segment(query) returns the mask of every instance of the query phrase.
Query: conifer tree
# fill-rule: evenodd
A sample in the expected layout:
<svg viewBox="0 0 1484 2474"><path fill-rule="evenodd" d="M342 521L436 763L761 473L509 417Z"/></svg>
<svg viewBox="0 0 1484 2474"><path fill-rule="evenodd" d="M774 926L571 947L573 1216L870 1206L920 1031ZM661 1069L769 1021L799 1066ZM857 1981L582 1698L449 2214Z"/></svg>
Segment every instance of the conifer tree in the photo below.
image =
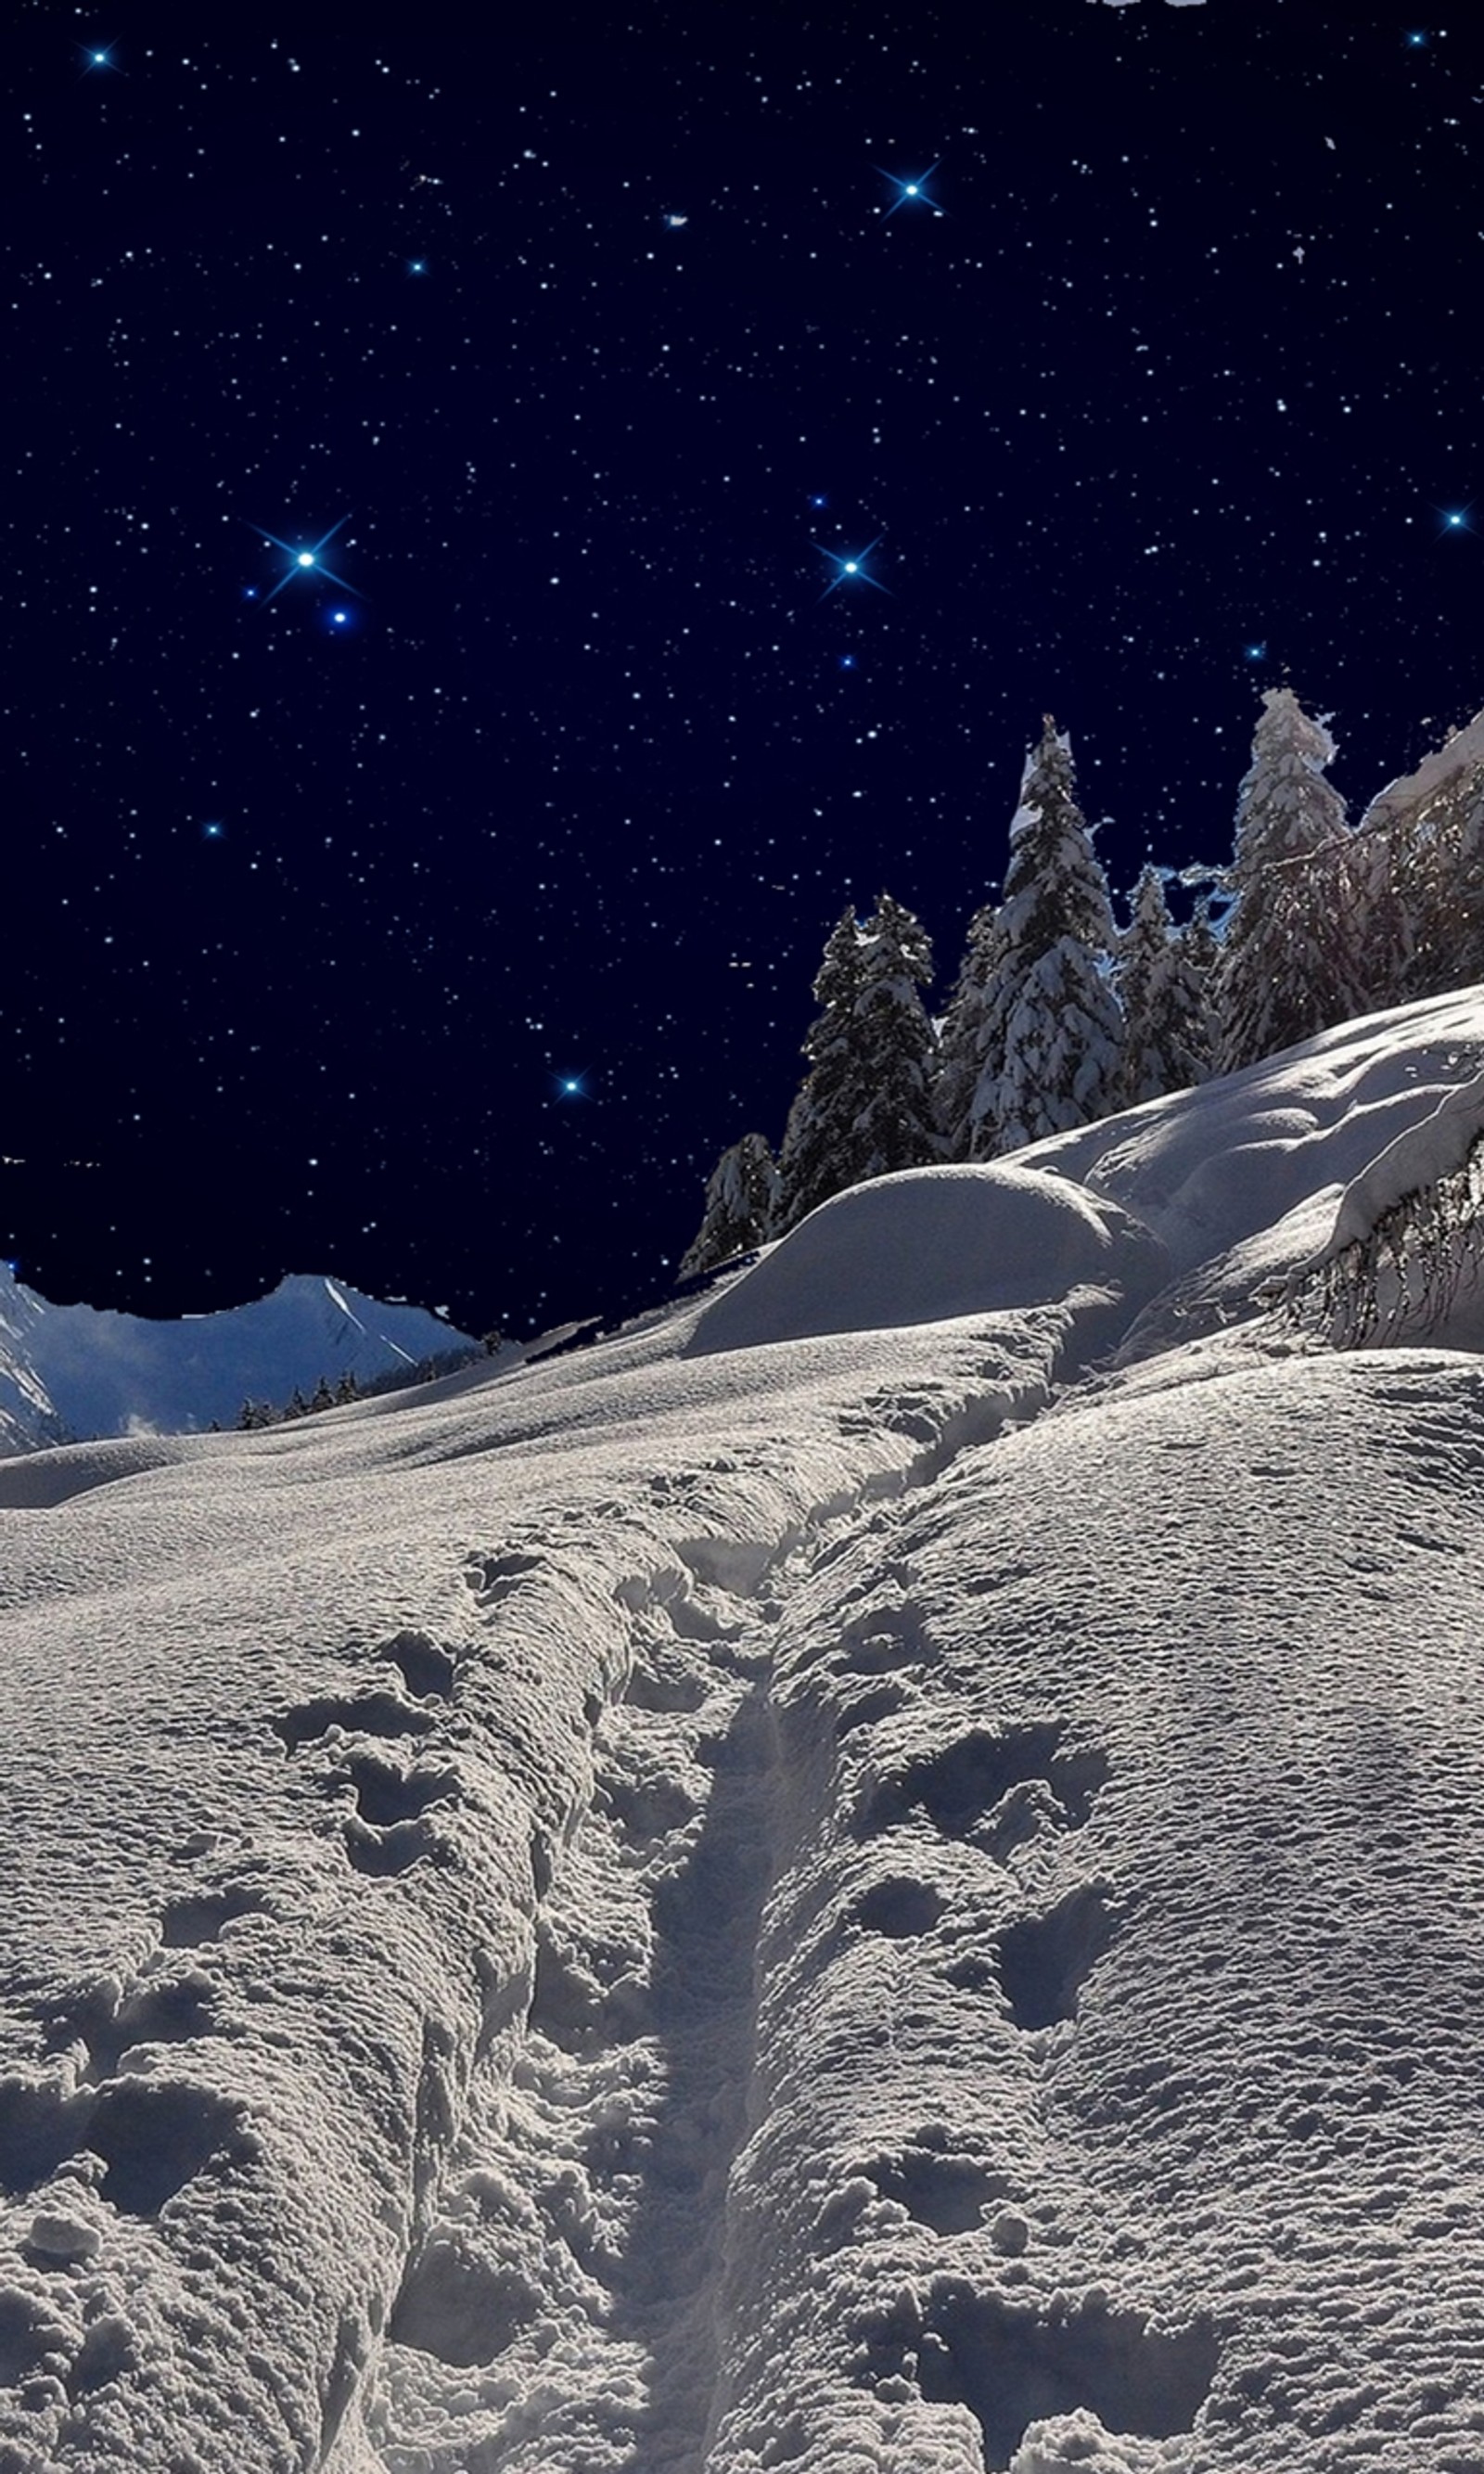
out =
<svg viewBox="0 0 1484 2474"><path fill-rule="evenodd" d="M779 1236L833 1193L853 1181L853 1153L848 1140L854 1102L852 1047L855 1008L862 979L861 931L852 907L844 912L828 938L812 992L820 1009L802 1045L810 1070L791 1108L778 1157L779 1189L769 1233Z"/></svg>
<svg viewBox="0 0 1484 2474"><path fill-rule="evenodd" d="M985 1065L971 1113L970 1157L984 1158L1107 1116L1117 1104L1122 1016L1103 967L1116 937L1106 878L1076 798L1069 739L1048 715L1041 742L1028 754L1010 841L1004 898L995 920L1001 945L992 976L985 986L981 1034Z"/></svg>
<svg viewBox="0 0 1484 2474"><path fill-rule="evenodd" d="M1216 992L1220 1022L1217 1065L1221 1072L1234 1071L1367 1008L1361 925L1351 843L1340 797L1323 774L1336 750L1326 724L1307 716L1292 690L1266 690L1249 768L1239 793L1232 878L1235 899L1227 926Z"/></svg>
<svg viewBox="0 0 1484 2474"><path fill-rule="evenodd" d="M925 933L912 913L884 893L872 917L863 925L848 910L830 935L813 993L821 1009L803 1045L811 1069L791 1107L778 1159L779 1189L769 1234L782 1235L829 1196L869 1177L925 1162L937 1154L930 1097L932 1031L915 989L931 973L931 953Z"/></svg>
<svg viewBox="0 0 1484 2474"><path fill-rule="evenodd" d="M1413 775L1388 785L1368 810L1354 840L1364 928L1364 971L1371 1006L1383 1007L1484 980L1484 716L1482 712L1428 755Z"/></svg>
<svg viewBox="0 0 1484 2474"><path fill-rule="evenodd" d="M707 1183L703 1222L678 1271L681 1278L695 1276L760 1244L767 1235L778 1191L778 1170L765 1136L749 1132L722 1153Z"/></svg>
<svg viewBox="0 0 1484 2474"><path fill-rule="evenodd" d="M996 905L986 903L970 922L965 953L950 1003L941 1023L933 1094L936 1119L948 1158L964 1162L975 1156L976 1130L987 1121L992 1125L1003 1061L1003 1035L996 1046L996 1018L991 1000L1007 947Z"/></svg>
<svg viewBox="0 0 1484 2474"><path fill-rule="evenodd" d="M918 918L884 891L863 931L862 974L855 1017L855 1078L860 1095L853 1129L859 1167L852 1182L924 1165L941 1154L931 1100L936 1040L918 990L932 981L933 961L930 940Z"/></svg>
<svg viewBox="0 0 1484 2474"><path fill-rule="evenodd" d="M1135 1105L1202 1081L1210 1070L1210 1030L1204 980L1182 937L1174 931L1158 869L1147 864L1136 886L1131 919L1119 943L1114 978L1124 1022L1119 1104Z"/></svg>

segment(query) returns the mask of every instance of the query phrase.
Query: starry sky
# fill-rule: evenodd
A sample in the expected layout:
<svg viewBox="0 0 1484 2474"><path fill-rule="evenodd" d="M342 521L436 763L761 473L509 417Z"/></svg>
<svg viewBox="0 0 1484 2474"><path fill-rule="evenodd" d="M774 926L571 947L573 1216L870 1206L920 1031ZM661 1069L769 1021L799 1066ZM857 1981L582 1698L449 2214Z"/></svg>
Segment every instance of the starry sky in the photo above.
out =
<svg viewBox="0 0 1484 2474"><path fill-rule="evenodd" d="M0 1249L43 1295L163 1315L233 1304L304 1270L517 1331L664 1295L718 1150L749 1128L781 1133L826 932L885 886L923 916L947 993L970 912L998 886L1024 752L1048 710L1072 733L1081 791L1116 890L1151 857L1172 866L1226 860L1260 689L1285 681L1333 720L1350 813L1484 700L1478 304L1484 294L1484 18L1434 23L1347 0L999 0L987 11L870 0L568 9L410 12L322 33L316 12L130 12L22 8L4 61L8 359Z"/></svg>

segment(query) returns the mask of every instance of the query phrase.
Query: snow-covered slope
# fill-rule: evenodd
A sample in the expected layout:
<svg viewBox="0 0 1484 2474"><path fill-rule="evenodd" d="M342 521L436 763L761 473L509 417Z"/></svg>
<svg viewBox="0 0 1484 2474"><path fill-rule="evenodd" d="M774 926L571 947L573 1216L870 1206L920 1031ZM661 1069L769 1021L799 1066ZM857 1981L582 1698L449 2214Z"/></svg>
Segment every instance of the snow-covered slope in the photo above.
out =
<svg viewBox="0 0 1484 2474"><path fill-rule="evenodd" d="M331 1278L293 1274L262 1299L230 1310L174 1321L156 1321L81 1304L57 1306L21 1284L0 1266L0 1455L72 1437L194 1429L234 1422L246 1398L280 1406L298 1386L308 1395L323 1376L332 1385L347 1371L362 1381L458 1346L468 1339L424 1309L378 1302Z"/></svg>
<svg viewBox="0 0 1484 2474"><path fill-rule="evenodd" d="M582 1355L449 1382L259 1434L113 1440L0 1466L0 1659L9 1725L0 1883L0 2467L8 2474L1478 2474L1484 2457L1484 1655L1479 1629L1484 1372L1447 1346L1344 1355L1316 1347L1240 1288L1322 1249L1358 1169L1478 1067L1484 993L1355 1026L1241 1078L965 1177L889 1179L808 1222L728 1288Z"/></svg>

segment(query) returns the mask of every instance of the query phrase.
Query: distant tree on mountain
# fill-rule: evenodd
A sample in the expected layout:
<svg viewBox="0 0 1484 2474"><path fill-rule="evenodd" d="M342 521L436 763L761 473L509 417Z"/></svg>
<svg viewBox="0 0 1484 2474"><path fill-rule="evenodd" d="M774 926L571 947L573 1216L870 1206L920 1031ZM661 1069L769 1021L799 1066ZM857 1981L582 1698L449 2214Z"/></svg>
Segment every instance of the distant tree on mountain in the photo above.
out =
<svg viewBox="0 0 1484 2474"><path fill-rule="evenodd" d="M1231 885L1235 900L1228 916L1216 989L1219 1017L1218 1071L1232 1072L1367 1009L1370 999L1363 956L1363 899L1343 803L1324 773L1336 749L1325 722L1308 716L1292 689L1266 690L1253 741L1252 764L1239 789Z"/></svg>
<svg viewBox="0 0 1484 2474"><path fill-rule="evenodd" d="M1118 1104L1131 1106L1204 1080L1210 1070L1211 1028L1205 978L1184 936L1176 931L1169 911L1159 869L1147 864L1137 883L1130 924L1119 939L1113 982L1123 1014L1123 1040Z"/></svg>
<svg viewBox="0 0 1484 2474"><path fill-rule="evenodd" d="M814 990L820 1010L803 1044L811 1068L791 1110L778 1161L779 1189L769 1232L782 1235L828 1197L863 1180L926 1162L939 1154L931 1099L932 1028L916 990L932 976L929 939L914 915L884 892L872 916L863 924L848 910L830 935Z"/></svg>
<svg viewBox="0 0 1484 2474"><path fill-rule="evenodd" d="M766 1139L757 1132L747 1133L722 1153L708 1180L702 1225L680 1265L681 1278L696 1276L763 1242L767 1235L778 1194L778 1170Z"/></svg>

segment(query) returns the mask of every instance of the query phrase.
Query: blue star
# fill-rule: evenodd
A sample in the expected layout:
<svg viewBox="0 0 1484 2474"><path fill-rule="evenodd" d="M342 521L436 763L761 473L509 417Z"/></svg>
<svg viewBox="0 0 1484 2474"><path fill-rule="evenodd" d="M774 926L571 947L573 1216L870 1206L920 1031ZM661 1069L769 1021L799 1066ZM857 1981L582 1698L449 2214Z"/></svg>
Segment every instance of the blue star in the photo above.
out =
<svg viewBox="0 0 1484 2474"><path fill-rule="evenodd" d="M588 1100L591 1096L586 1087L586 1068L575 1072L553 1072L551 1078L556 1097L563 1102Z"/></svg>
<svg viewBox="0 0 1484 2474"><path fill-rule="evenodd" d="M114 45L110 42L104 44L79 44L75 46L80 61L80 74L85 76L110 72L121 73L114 53Z"/></svg>
<svg viewBox="0 0 1484 2474"><path fill-rule="evenodd" d="M857 657L853 654L847 653L839 657L839 667L842 669L854 669L857 666Z"/></svg>
<svg viewBox="0 0 1484 2474"><path fill-rule="evenodd" d="M406 271L409 277L422 277L428 272L427 261L423 257L407 259L406 264Z"/></svg>
<svg viewBox="0 0 1484 2474"><path fill-rule="evenodd" d="M1428 31L1422 29L1407 30L1404 38L1405 47L1412 49L1422 49L1427 47L1430 40Z"/></svg>
<svg viewBox="0 0 1484 2474"><path fill-rule="evenodd" d="M810 495L809 503L814 510L822 510L827 506L828 502L827 495L820 493Z"/></svg>
<svg viewBox="0 0 1484 2474"><path fill-rule="evenodd" d="M889 592L870 571L866 563L884 535L879 533L862 551L842 554L833 551L816 543L812 545L835 566L836 572L820 597L821 601L845 583L864 582L884 593Z"/></svg>
<svg viewBox="0 0 1484 2474"><path fill-rule="evenodd" d="M925 172L913 178L905 180L877 167L881 177L888 182L897 193L886 212L887 220L905 205L923 205L939 216L944 211L931 195L927 184L940 166L941 158Z"/></svg>
<svg viewBox="0 0 1484 2474"><path fill-rule="evenodd" d="M1440 529L1442 533L1472 532L1473 527L1471 521L1474 502L1470 502L1461 509L1434 509L1440 520Z"/></svg>
<svg viewBox="0 0 1484 2474"><path fill-rule="evenodd" d="M201 828L202 837L207 840L219 840L225 837L226 829L224 823L217 818L204 822Z"/></svg>
<svg viewBox="0 0 1484 2474"><path fill-rule="evenodd" d="M295 548L263 527L253 525L266 541L282 551L290 563L283 575L265 597L264 606L271 602L292 578L313 572L322 575L341 589L362 598L359 590L323 564L322 553L326 546L350 519L349 515L339 520L317 543L306 548Z"/></svg>
<svg viewBox="0 0 1484 2474"><path fill-rule="evenodd" d="M1265 642L1249 643L1244 648L1244 658L1250 663L1260 662L1266 658L1267 648Z"/></svg>

